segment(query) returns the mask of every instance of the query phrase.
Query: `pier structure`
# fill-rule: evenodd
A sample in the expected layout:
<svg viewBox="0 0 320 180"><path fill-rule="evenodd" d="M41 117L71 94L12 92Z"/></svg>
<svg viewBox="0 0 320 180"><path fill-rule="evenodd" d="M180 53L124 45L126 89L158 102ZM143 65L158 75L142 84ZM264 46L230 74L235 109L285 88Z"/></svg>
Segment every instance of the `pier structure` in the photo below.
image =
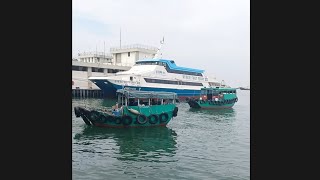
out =
<svg viewBox="0 0 320 180"><path fill-rule="evenodd" d="M78 53L78 57L72 59L72 97L77 98L85 98L89 97L96 98L103 98L104 96L102 91L95 84L87 79L92 76L98 77L113 76L115 73L129 70L135 63L138 60L149 58L153 58L157 52L157 48L150 46L136 44L117 47L110 47L110 53L98 52L88 52Z"/></svg>

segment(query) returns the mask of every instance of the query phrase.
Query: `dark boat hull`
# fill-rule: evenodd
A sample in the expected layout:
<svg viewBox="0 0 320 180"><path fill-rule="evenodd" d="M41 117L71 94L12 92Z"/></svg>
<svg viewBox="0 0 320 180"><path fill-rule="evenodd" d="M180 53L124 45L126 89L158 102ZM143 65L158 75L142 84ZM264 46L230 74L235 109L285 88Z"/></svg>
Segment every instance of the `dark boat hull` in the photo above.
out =
<svg viewBox="0 0 320 180"><path fill-rule="evenodd" d="M87 108L81 107L75 107L74 110L76 117L81 117L86 125L92 126L90 125L101 127L117 128L134 127L141 127L162 126L166 126L170 121L173 117L177 116L178 108L173 104L164 105L160 106L155 105L151 107L139 107L140 111L140 114L134 114L135 110L131 111L134 107L124 109L122 115L116 115L106 111L98 110L91 110Z"/></svg>

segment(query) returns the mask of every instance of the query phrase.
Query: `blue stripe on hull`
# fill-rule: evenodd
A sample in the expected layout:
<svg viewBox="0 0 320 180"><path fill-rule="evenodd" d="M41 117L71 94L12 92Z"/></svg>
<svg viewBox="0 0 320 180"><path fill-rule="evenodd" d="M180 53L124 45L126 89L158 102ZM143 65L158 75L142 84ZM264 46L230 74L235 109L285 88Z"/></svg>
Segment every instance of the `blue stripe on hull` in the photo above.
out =
<svg viewBox="0 0 320 180"><path fill-rule="evenodd" d="M158 88L142 87L126 86L124 87L133 88L139 90L139 87L141 91L158 91L173 92L177 93L178 96L188 97L199 96L201 91L199 90L186 90L188 89L182 90L178 89L162 88ZM116 90L120 89L124 88L123 87L119 85L113 84L109 82L107 84L104 82L108 82L105 80L93 80L99 88L103 91L105 96L108 97L115 97L116 93Z"/></svg>
<svg viewBox="0 0 320 180"><path fill-rule="evenodd" d="M103 91L104 97L116 97L116 91L117 89L113 86L114 85L108 82L107 85L105 82L107 81L103 80L94 80L93 82Z"/></svg>

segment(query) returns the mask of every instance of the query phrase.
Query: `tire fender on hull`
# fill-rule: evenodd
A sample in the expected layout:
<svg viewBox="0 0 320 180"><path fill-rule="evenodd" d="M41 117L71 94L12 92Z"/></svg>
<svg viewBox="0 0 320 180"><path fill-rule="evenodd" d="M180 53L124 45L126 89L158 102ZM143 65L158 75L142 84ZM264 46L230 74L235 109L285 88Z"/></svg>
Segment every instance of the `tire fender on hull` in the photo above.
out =
<svg viewBox="0 0 320 180"><path fill-rule="evenodd" d="M169 119L169 115L166 113L161 113L159 116L160 123L164 123L168 121Z"/></svg>
<svg viewBox="0 0 320 180"><path fill-rule="evenodd" d="M178 107L175 107L173 111L173 117L176 117L178 112Z"/></svg>
<svg viewBox="0 0 320 180"><path fill-rule="evenodd" d="M158 117L157 115L153 114L152 114L147 118L149 119L149 123L152 124L156 124L157 123L159 118Z"/></svg>

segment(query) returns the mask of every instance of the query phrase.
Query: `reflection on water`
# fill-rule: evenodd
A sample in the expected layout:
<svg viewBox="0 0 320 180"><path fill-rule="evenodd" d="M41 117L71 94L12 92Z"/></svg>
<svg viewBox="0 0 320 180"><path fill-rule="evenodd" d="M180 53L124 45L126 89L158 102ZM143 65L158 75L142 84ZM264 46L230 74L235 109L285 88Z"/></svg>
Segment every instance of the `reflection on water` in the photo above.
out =
<svg viewBox="0 0 320 180"><path fill-rule="evenodd" d="M191 109L187 103L181 103L177 104L179 109L178 116L173 119L166 127L117 129L93 127L87 126L81 118L74 117L73 106L84 105L98 107L102 106L109 107L115 104L116 100L104 99L72 99L72 175L74 180L101 179L112 179L116 180L137 179L141 180L158 179L184 179L188 180L201 179L226 179L231 180L250 179L250 91L244 91L239 93L239 100L237 104L230 109L199 110L195 109Z"/></svg>
<svg viewBox="0 0 320 180"><path fill-rule="evenodd" d="M141 128L126 128L120 129L106 128L102 128L91 126L85 128L82 132L75 135L74 139L81 143L81 141L85 141L89 140L91 141L105 139L113 140L115 142L113 145L118 147L119 151L118 153L117 159L121 160L150 161L157 161L164 156L168 157L172 157L174 155L177 148L176 146L177 142L176 143L177 134L171 129L167 127Z"/></svg>
<svg viewBox="0 0 320 180"><path fill-rule="evenodd" d="M217 116L234 117L235 117L236 113L236 112L233 108L219 109L198 109L190 108L189 111L190 112L196 113L204 115Z"/></svg>

